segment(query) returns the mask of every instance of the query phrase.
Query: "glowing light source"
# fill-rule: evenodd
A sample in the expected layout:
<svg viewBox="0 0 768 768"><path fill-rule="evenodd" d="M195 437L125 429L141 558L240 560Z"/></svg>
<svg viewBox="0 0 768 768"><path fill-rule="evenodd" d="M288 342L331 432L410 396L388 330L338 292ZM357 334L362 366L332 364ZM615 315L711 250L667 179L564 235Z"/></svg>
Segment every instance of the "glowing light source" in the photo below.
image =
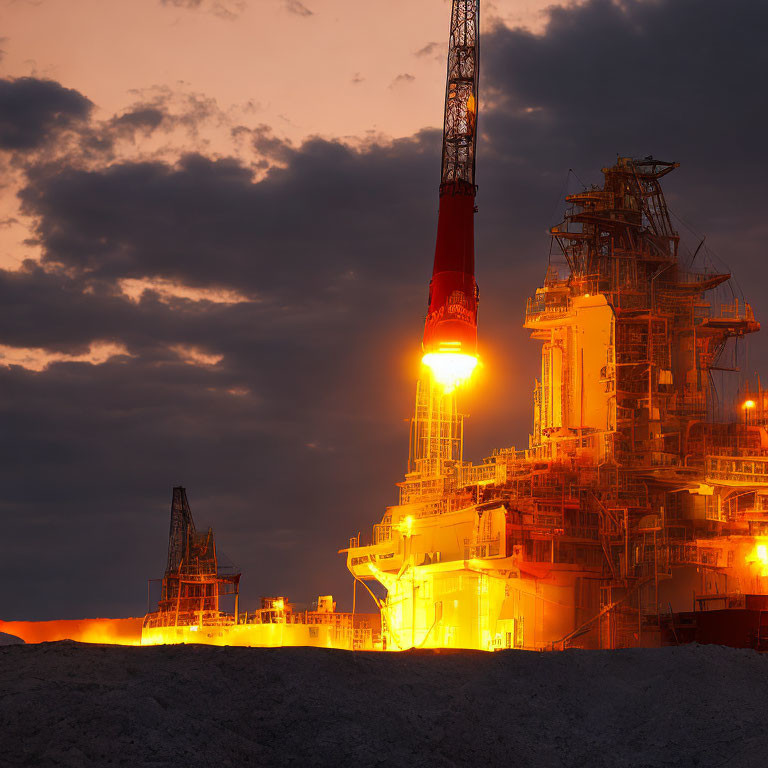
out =
<svg viewBox="0 0 768 768"><path fill-rule="evenodd" d="M768 544L763 542L758 542L750 554L745 558L747 563L753 563L758 566L760 576L763 577L768 576Z"/></svg>
<svg viewBox="0 0 768 768"><path fill-rule="evenodd" d="M743 408L749 410L754 409L756 405L755 401L750 399L746 400L743 404Z"/></svg>
<svg viewBox="0 0 768 768"><path fill-rule="evenodd" d="M436 382L442 386L447 394L457 387L468 380L479 362L476 356L454 352L426 353L422 359L422 363L430 369Z"/></svg>

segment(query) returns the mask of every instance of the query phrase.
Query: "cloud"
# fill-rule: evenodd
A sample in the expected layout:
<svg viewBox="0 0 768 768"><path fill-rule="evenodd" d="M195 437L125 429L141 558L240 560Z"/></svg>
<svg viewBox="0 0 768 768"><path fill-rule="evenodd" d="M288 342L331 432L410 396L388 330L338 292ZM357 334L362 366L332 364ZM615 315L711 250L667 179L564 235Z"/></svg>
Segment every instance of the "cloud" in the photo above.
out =
<svg viewBox="0 0 768 768"><path fill-rule="evenodd" d="M157 85L153 87L131 91L138 100L121 114L115 116L100 126L101 130L108 135L127 136L133 138L138 132L148 135L159 129L170 132L178 128L182 129L190 136L197 136L201 129L208 124L223 124L227 122L227 116L219 107L215 99L200 93L185 91Z"/></svg>
<svg viewBox="0 0 768 768"><path fill-rule="evenodd" d="M170 304L178 300L182 300L198 302L210 302L216 304L235 304L251 301L251 299L238 291L211 286L191 286L160 279L148 279L125 278L118 281L120 290L134 302L140 302L146 293L157 296L159 300Z"/></svg>
<svg viewBox="0 0 768 768"><path fill-rule="evenodd" d="M426 57L431 57L439 55L441 59L446 48L445 43L434 42L430 42L414 53L414 56L421 58Z"/></svg>
<svg viewBox="0 0 768 768"><path fill-rule="evenodd" d="M413 231L413 222L402 226L399 233L382 231L376 243L369 243L371 226L377 227L376 208L386 202L387 190L402 176L437 163L435 135L425 134L408 140L358 149L333 141L313 138L297 149L270 137L266 149L287 164L272 168L264 179L257 180L252 170L233 159L212 160L199 154L187 155L176 165L159 162L114 163L102 169L81 169L49 164L30 172L27 187L20 192L24 212L38 221L35 234L43 248L43 263L71 269L92 279L112 280L153 278L197 286L216 281L217 285L263 294L277 291L284 302L311 284L316 297L337 293L347 272L369 273L383 263L393 266L391 248L402 252L395 238ZM410 204L427 212L430 205L414 190L398 196L397 208ZM364 263L359 260L361 249L368 254Z"/></svg>
<svg viewBox="0 0 768 768"><path fill-rule="evenodd" d="M156 106L137 106L112 119L111 124L118 132L125 132L131 135L138 131L146 133L150 133L159 127L167 117L167 114L161 109Z"/></svg>
<svg viewBox="0 0 768 768"><path fill-rule="evenodd" d="M181 360L188 365L205 366L217 366L223 359L223 355L219 354L214 354L193 346L176 345L171 347L172 351L176 353Z"/></svg>
<svg viewBox="0 0 768 768"><path fill-rule="evenodd" d="M135 102L109 119L93 119L93 103L76 90L65 88L54 81L34 78L0 79L0 152L5 151L13 160L9 169L17 173L20 168L60 163L69 168L99 168L118 159L137 159L146 157L174 159L186 152L209 147L212 138L219 139L241 116L235 108L230 113L221 109L213 98L186 90L182 83L175 89L158 85L131 91ZM160 133L168 139L164 144L154 141Z"/></svg>
<svg viewBox="0 0 768 768"><path fill-rule="evenodd" d="M390 88L396 87L396 86L413 82L416 78L412 74L408 73L402 73L397 75L390 85Z"/></svg>
<svg viewBox="0 0 768 768"><path fill-rule="evenodd" d="M308 8L299 0L285 0L284 7L291 13L296 15L305 17L314 15L312 11Z"/></svg>
<svg viewBox="0 0 768 768"><path fill-rule="evenodd" d="M290 160L295 151L293 145L289 142L275 136L270 126L262 124L253 129L243 129L250 135L251 141L251 145L257 154L262 158L268 161L267 166L274 163L283 164Z"/></svg>
<svg viewBox="0 0 768 768"><path fill-rule="evenodd" d="M13 79L0 79L0 149L24 152L36 149L51 141L62 131L87 121L93 107L92 102L76 90L67 88L55 81L28 77Z"/></svg>
<svg viewBox="0 0 768 768"><path fill-rule="evenodd" d="M245 0L160 0L161 4L189 10L201 10L219 17L225 19L233 20L240 16L245 9L247 5Z"/></svg>
<svg viewBox="0 0 768 768"><path fill-rule="evenodd" d="M0 579L8 582L34 557L39 564L25 595L9 595L6 616L141 612L140 583L162 570L171 485L187 482L195 513L215 524L218 542L244 567L244 606L261 594L348 593L348 577L334 550L393 503L407 452L407 429L400 420L410 412L436 225L440 133L430 129L400 140L349 143L316 137L291 145L260 125L237 130L262 164L198 151L175 158L95 160L86 166L62 154L28 161L20 198L43 257L17 271L0 270L0 344L15 350L37 349L62 360L37 373L20 366L0 367L3 507L13 545L0 564ZM484 38L478 166L477 265L481 293L480 334L485 363L481 395L471 395L466 455L479 459L497 445L525 444L530 421L530 394L539 351L520 326L525 297L539 284L548 261L547 228L560 218L563 191L574 191L570 167L589 185L618 153L679 159L683 167L664 180L672 211L708 234L707 243L728 257L744 285L764 284L762 193L768 158L762 128L768 118L761 80L768 54L760 39L768 7L737 0L725 17L715 0L658 0L652 3L592 1L553 11L541 35L496 24ZM140 133L152 127L152 98L139 93L124 122ZM100 338L121 346L127 354L95 364L81 359ZM287 548L268 537L277 513L293 533ZM56 141L57 128L36 120L36 147ZM186 113L190 132L207 120L204 109ZM759 317L768 314L768 301L758 290L752 298ZM85 112L70 117L98 130L82 95ZM108 591L93 588L94 559ZM768 362L759 347L750 358L753 367ZM160 132L173 112L161 103Z"/></svg>
<svg viewBox="0 0 768 768"><path fill-rule="evenodd" d="M0 345L0 366L19 366L27 370L39 372L47 369L51 364L64 362L75 363L87 363L91 365L100 365L116 357L129 355L124 345L107 342L94 342L89 345L88 351L81 354L53 353L40 348L23 348Z"/></svg>

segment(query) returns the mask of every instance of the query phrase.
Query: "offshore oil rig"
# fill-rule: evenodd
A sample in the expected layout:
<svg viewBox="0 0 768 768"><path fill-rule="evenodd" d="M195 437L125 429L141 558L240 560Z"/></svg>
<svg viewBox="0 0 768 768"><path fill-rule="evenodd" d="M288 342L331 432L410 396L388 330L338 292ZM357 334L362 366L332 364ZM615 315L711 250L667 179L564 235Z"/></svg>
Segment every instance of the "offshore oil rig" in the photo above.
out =
<svg viewBox="0 0 768 768"><path fill-rule="evenodd" d="M185 489L180 486L173 489L167 565L161 584L161 594L156 611L147 614L142 623L140 641L143 645L182 643L258 646L314 646L355 650L373 650L381 642L380 617L375 614L337 612L332 595L319 596L308 610L299 610L284 597L262 597L260 609L242 614L239 609L239 589L240 575L233 567L219 564L213 531L197 532Z"/></svg>
<svg viewBox="0 0 768 768"><path fill-rule="evenodd" d="M533 390L533 429L525 449L499 448L477 466L463 459L464 420L458 405L462 384L476 364L477 291L474 278L473 223L477 128L478 2L453 0L437 243L423 346L425 352L412 421L408 470L400 485L399 504L388 508L367 542L353 537L345 551L349 570L360 582L378 581L387 591L381 602L382 648L420 647L561 649L566 647L615 648L698 641L768 649L768 396L758 387L729 405L714 387L713 371L737 371L719 363L730 343L760 329L749 305L737 298L717 301L731 275L696 267L697 252L686 253L672 224L660 182L677 163L621 157L604 171L604 183L568 197L565 219L551 230L552 241L563 262L562 271L550 265L543 284L527 302L524 325L541 345L541 376Z"/></svg>
<svg viewBox="0 0 768 768"><path fill-rule="evenodd" d="M387 509L366 542L356 535L342 551L357 586L377 582L387 591L377 614L337 614L331 596L321 597L311 611L295 612L283 597L263 598L261 610L243 617L237 610L238 576L217 569L212 533L196 534L183 489L175 489L168 563L158 610L145 618L142 642L196 641L258 645L312 644L349 648L559 649L652 646L696 640L768 650L768 393L741 385L741 396L731 404L715 387L714 371L737 376L737 367L720 364L730 345L760 328L749 305L733 295L721 300L731 275L698 265L673 227L660 182L677 163L622 157L603 171L604 183L566 197L565 219L551 230L551 240L563 266L549 265L543 284L527 302L524 325L541 345L541 375L533 390L533 428L526 448L501 448L476 465L464 460L461 391L477 364L477 288L474 272L475 163L478 112L479 0L452 0L437 236L406 476L399 484L399 503ZM219 597L234 594L234 612L220 611Z"/></svg>
<svg viewBox="0 0 768 768"><path fill-rule="evenodd" d="M677 165L650 159L621 158L604 172L605 184L568 197L568 213L550 233L568 265L562 275L553 267L526 306L525 326L541 345L541 376L533 391L533 429L526 449L497 449L478 466L462 460L463 420L456 403L461 388L445 390L427 367L420 381L411 431L409 470L400 486L400 504L388 509L366 543L353 539L347 552L349 568L357 579L380 581L388 592L381 604L384 640L388 647L530 648L615 648L697 640L768 649L768 397L760 390L744 394L727 422L712 417L726 408L718 402L712 376L728 342L760 329L749 305L738 300L715 303L710 297L731 275L693 270L680 252L678 235L672 227L659 180Z"/></svg>
<svg viewBox="0 0 768 768"><path fill-rule="evenodd" d="M566 216L549 234L559 265L550 260L543 284L527 302L524 325L541 347L541 373L533 388L533 424L526 448L499 448L477 465L464 460L461 395L477 364L477 288L474 269L475 163L478 124L479 0L452 0L436 248L423 339L423 357L411 426L407 471L399 486L399 504L388 508L365 540L358 534L342 551L355 584L369 590L378 613L339 612L328 594L301 611L283 596L262 598L258 611L239 611L240 574L220 564L212 530L197 531L184 487L174 488L167 563L158 604L136 627L94 622L87 629L103 641L150 644L185 642L253 646L308 645L352 649L460 648L489 650L639 647L699 641L768 650L768 392L741 379L733 347L760 328L749 305L728 290L730 274L710 268L683 244L673 225L660 182L678 163L623 157L603 170L604 182L566 197ZM15 624L4 631L37 637L47 631L75 638L73 627L34 628ZM729 376L740 388L715 388L715 376Z"/></svg>

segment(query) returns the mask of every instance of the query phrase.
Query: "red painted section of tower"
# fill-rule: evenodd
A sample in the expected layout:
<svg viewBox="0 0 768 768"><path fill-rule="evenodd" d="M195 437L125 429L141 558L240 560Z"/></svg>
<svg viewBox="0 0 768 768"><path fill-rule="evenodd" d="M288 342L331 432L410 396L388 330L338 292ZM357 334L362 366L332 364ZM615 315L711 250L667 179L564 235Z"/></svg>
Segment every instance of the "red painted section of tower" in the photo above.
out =
<svg viewBox="0 0 768 768"><path fill-rule="evenodd" d="M430 288L429 305L424 334L423 345L425 353L448 349L466 354L475 355L477 347L477 287L474 275L474 212L475 204L474 187L464 182L455 182L444 185L441 191L436 245L433 272Z"/></svg>
<svg viewBox="0 0 768 768"><path fill-rule="evenodd" d="M462 181L443 185L440 196L438 224L433 276L446 271L462 272L474 276L474 218L475 196L474 188Z"/></svg>

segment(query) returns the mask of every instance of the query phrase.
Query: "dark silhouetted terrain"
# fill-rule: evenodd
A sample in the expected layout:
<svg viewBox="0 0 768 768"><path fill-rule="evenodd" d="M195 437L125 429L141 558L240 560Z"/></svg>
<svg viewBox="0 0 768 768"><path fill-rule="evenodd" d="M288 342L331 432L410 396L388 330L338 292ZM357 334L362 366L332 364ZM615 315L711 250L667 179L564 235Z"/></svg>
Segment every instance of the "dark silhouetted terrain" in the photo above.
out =
<svg viewBox="0 0 768 768"><path fill-rule="evenodd" d="M526 652L359 654L303 648L263 649L174 646L143 648L62 643L0 646L0 765L5 766L305 766L537 766L590 766L762 767L768 764L768 658L752 652L712 646L605 652L530 653Z"/></svg>

